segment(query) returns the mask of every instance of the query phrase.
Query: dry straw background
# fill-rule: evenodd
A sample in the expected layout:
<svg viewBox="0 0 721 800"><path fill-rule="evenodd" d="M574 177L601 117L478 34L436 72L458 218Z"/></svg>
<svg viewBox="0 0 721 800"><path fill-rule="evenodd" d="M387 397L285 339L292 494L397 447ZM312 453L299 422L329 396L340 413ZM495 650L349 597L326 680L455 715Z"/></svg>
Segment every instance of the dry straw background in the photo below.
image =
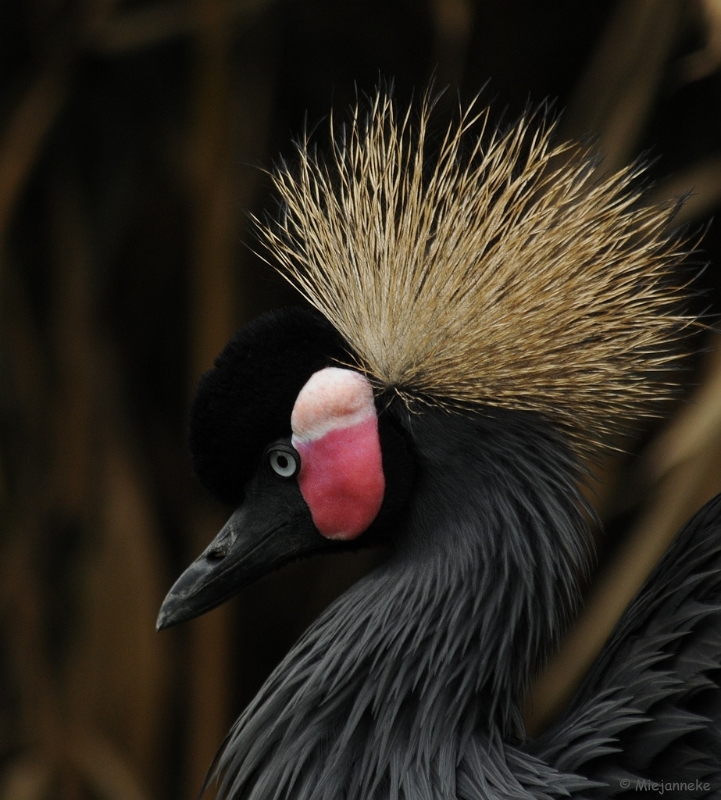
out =
<svg viewBox="0 0 721 800"><path fill-rule="evenodd" d="M248 214L272 210L268 178L258 168L291 151L291 138L335 108L341 111L382 76L393 77L401 101L424 89L433 74L450 112L457 94L468 99L484 86L497 114L518 115L527 103L556 97L561 137L593 137L609 168L619 168L645 152L657 200L690 193L679 220L698 230L709 224L700 258L710 264L698 280L699 307L721 312L721 235L713 216L721 203L721 8L719 0L618 0L611 2L485 0L8 0L0 5L0 799L141 800L196 797L209 762L229 725L279 658L320 609L373 564L373 554L297 564L243 592L235 602L185 626L156 636L153 620L171 580L214 534L227 512L208 501L189 473L184 419L193 384L235 328L262 310L292 301L290 292L249 249ZM601 465L592 500L606 524L599 536L599 568L587 592L587 606L559 656L537 680L527 714L530 729L541 729L565 701L624 607L685 518L721 488L721 348L717 334L705 333L690 344L700 352L678 378L686 388L667 420L644 430Z"/></svg>

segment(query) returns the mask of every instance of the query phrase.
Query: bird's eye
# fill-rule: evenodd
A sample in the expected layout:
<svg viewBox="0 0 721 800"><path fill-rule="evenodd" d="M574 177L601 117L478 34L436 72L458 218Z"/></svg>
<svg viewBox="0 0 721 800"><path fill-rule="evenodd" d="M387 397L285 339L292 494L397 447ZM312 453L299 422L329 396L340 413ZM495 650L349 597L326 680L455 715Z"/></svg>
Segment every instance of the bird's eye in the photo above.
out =
<svg viewBox="0 0 721 800"><path fill-rule="evenodd" d="M299 464L297 456L296 456L284 449L271 449L268 454L268 459L271 467L276 474L284 478L289 478L293 476L297 473Z"/></svg>

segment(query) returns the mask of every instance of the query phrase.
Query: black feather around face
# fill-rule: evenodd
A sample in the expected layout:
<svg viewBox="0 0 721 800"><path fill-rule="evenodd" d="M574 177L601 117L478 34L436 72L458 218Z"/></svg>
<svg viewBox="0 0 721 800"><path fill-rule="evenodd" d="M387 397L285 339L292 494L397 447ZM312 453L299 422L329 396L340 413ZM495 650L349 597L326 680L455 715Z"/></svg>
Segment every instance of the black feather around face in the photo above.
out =
<svg viewBox="0 0 721 800"><path fill-rule="evenodd" d="M271 441L291 435L290 419L293 406L300 390L313 373L330 365L349 362L350 351L333 326L318 314L301 308L287 308L262 315L238 331L215 360L214 367L201 377L190 413L190 443L194 470L205 487L222 502L237 505L242 499L244 486L255 470L264 449Z"/></svg>

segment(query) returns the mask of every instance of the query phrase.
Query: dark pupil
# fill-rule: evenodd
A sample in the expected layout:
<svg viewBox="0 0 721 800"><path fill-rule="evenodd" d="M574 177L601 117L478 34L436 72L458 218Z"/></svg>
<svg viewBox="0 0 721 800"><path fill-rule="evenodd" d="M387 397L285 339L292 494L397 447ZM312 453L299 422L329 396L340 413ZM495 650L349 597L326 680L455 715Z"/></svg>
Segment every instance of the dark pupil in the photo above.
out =
<svg viewBox="0 0 721 800"><path fill-rule="evenodd" d="M289 462L287 457L283 455L278 455L276 460L278 465L280 469L285 469L289 466Z"/></svg>

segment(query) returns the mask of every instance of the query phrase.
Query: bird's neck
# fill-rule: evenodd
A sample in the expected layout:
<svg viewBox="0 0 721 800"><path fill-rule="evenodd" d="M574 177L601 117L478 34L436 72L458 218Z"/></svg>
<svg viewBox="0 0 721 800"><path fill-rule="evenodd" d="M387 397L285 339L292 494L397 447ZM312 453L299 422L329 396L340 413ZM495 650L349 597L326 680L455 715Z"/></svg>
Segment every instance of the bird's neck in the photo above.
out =
<svg viewBox="0 0 721 800"><path fill-rule="evenodd" d="M523 734L519 708L531 673L548 653L574 604L577 571L584 558L584 523L578 508L571 461L558 441L527 421L517 427L429 413L408 420L416 452L417 476L394 557L331 605L286 658L239 721L219 762L222 770L237 777L236 789L268 769L268 779L285 797L291 781L302 780L308 765L308 781L326 781L339 796L372 798L381 783L401 774L459 775L465 760ZM453 769L444 769L438 759L453 759ZM280 777L278 761L287 762L285 778Z"/></svg>
<svg viewBox="0 0 721 800"><path fill-rule="evenodd" d="M412 633L403 634L410 648L428 652L426 674L453 686L454 706L477 709L480 724L505 736L523 735L519 709L532 676L554 648L577 604L579 578L589 562L590 540L579 491L578 466L559 435L534 416L497 411L486 417L434 412L407 418L416 450L418 472L405 527L398 540L397 569L407 574L416 594L411 614L399 619L425 633L426 640L417 647Z"/></svg>

